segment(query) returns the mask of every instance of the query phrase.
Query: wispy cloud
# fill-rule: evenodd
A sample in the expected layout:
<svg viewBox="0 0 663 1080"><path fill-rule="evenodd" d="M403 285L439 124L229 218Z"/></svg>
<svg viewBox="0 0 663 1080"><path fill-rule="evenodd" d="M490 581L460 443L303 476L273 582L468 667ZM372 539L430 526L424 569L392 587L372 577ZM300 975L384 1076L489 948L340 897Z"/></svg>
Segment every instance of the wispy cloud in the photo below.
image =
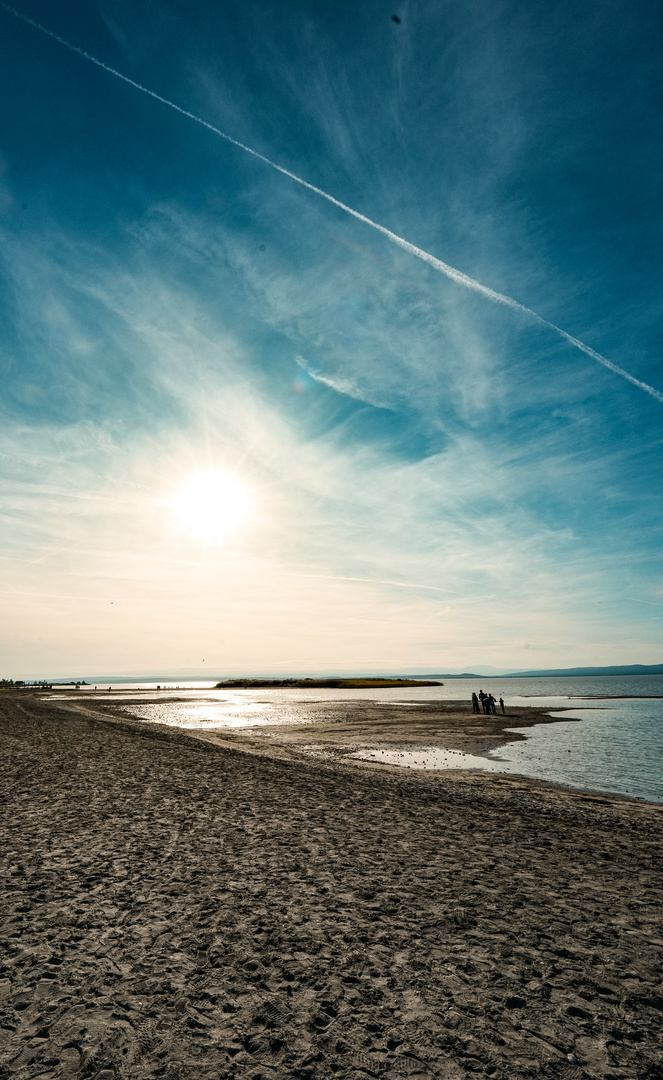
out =
<svg viewBox="0 0 663 1080"><path fill-rule="evenodd" d="M592 223L590 211L600 194L594 172L586 185L576 166L593 108L587 97L582 128L540 151L541 130L562 115L548 93L559 51L551 41L545 75L528 59L535 8L517 26L500 8L447 4L443 29L437 4L412 8L400 27L373 27L374 9L353 12L352 27L315 5L300 17L273 6L204 13L224 23L218 38L172 8L152 39L148 12L114 0L95 53L119 45L123 66L192 105L191 124L137 94L96 70L12 21L21 52L43 48L43 76L63 117L77 109L83 85L99 106L64 140L37 97L20 103L37 132L24 159L9 139L2 225L1 462L0 636L7 669L16 674L215 665L215 673L371 665L382 670L544 666L658 660L651 604L660 598L660 523L656 518L661 443L652 399L597 368L583 341L601 342L627 376L656 356L657 301L632 263L625 278L610 206ZM174 497L193 475L212 467L239 475L250 493L252 513L235 536L217 545L197 541L174 511ZM198 122L209 114L223 130L246 131L247 154L226 154ZM535 311L558 312L581 332L577 343L506 295L528 296ZM449 263L438 265L428 251L449 251ZM531 113L538 94L548 112Z"/></svg>
<svg viewBox="0 0 663 1080"><path fill-rule="evenodd" d="M91 54L1 1L0 7L100 68L205 128L229 143L254 157L379 233L409 254L419 259L457 284L536 322L559 336L566 342L663 404L663 393L629 373L574 336L513 298L487 286L414 244L262 154L224 132L216 126L118 71Z"/></svg>
<svg viewBox="0 0 663 1080"><path fill-rule="evenodd" d="M53 636L43 661L50 670L62 670L64 657L75 652L86 671L132 667L137 649L146 665L195 665L210 657L221 671L293 664L293 649L302 667L321 666L321 656L353 658L369 646L377 664L435 668L475 662L510 663L528 641L563 655L566 627L598 646L592 604L604 587L601 561L564 527L552 528L524 506L523 493L540 483L540 472L496 455L469 434L423 460L403 462L385 457L379 446L338 443L333 432L301 439L247 373L247 348L231 335L216 340L199 329L206 320L191 297L173 296L154 268L150 276L81 274L99 307L131 333L131 355L142 359L144 379L156 394L177 397L179 422L152 423L150 432L108 422L6 427L2 445L7 560L2 599L13 611L8 652L23 671L41 633ZM168 499L190 473L211 463L240 469L254 501L254 516L234 542L220 548L197 547L181 533ZM319 628L314 645L307 629L314 620ZM280 639L288 639L287 656L280 654ZM186 658L177 643L181 635L187 642Z"/></svg>

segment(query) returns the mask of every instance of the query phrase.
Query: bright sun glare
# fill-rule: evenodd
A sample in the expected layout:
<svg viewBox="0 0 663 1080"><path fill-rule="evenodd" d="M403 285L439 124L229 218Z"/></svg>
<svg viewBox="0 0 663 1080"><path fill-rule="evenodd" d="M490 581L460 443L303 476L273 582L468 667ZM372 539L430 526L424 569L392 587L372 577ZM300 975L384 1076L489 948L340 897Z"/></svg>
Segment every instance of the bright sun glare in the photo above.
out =
<svg viewBox="0 0 663 1080"><path fill-rule="evenodd" d="M215 470L209 470L191 476L174 500L174 506L181 523L188 532L207 542L211 542L225 538L234 531L247 515L249 510L249 495L243 483L231 474Z"/></svg>

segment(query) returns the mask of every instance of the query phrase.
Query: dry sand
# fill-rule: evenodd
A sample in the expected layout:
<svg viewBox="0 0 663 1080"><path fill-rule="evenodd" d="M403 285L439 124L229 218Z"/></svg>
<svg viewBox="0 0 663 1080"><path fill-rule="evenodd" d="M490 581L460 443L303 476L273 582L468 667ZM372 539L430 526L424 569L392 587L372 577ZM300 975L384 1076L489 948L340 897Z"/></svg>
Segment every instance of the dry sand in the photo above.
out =
<svg viewBox="0 0 663 1080"><path fill-rule="evenodd" d="M404 1077L627 1077L662 1080L663 1014L661 911L661 809L628 800L571 793L522 780L475 774L414 775L329 761L282 757L297 747L275 746L274 756L211 744L156 725L106 719L28 694L0 694L0 732L5 809L0 989L0 1077L105 1079L163 1077L167 1080Z"/></svg>

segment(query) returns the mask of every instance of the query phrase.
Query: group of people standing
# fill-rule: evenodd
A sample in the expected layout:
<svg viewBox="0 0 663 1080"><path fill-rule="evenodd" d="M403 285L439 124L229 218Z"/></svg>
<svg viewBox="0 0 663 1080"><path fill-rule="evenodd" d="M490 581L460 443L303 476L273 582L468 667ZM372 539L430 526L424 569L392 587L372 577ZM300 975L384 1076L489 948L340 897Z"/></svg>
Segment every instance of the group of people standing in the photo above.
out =
<svg viewBox="0 0 663 1080"><path fill-rule="evenodd" d="M485 694L481 689L478 696L472 692L472 705L473 713L496 714L496 707L497 701L492 694ZM503 699L500 695L499 703L503 715L505 712L505 704Z"/></svg>

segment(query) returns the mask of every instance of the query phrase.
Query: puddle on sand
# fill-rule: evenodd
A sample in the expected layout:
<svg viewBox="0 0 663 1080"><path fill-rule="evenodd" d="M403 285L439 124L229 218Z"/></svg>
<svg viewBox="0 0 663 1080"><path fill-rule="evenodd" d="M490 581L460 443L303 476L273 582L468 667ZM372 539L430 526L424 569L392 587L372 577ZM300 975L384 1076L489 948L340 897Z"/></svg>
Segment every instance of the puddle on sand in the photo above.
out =
<svg viewBox="0 0 663 1080"><path fill-rule="evenodd" d="M290 724L314 723L312 718L284 715L270 702L259 701L247 702L230 699L216 703L201 704L171 703L155 703L142 705L133 703L123 704L122 708L134 718L171 726L196 730L221 729L233 728L242 729L249 733L256 727L275 727Z"/></svg>
<svg viewBox="0 0 663 1080"><path fill-rule="evenodd" d="M487 769L490 764L489 759L455 750L431 747L421 747L416 749L406 750L372 749L366 748L347 756L348 757L377 763L393 765L401 767L429 770L434 769L440 770L447 769Z"/></svg>
<svg viewBox="0 0 663 1080"><path fill-rule="evenodd" d="M270 706L259 703L250 703L238 710L234 703L222 704L196 705L173 704L124 705L125 711L135 718L165 725L193 729L220 728L247 728L268 722L265 714Z"/></svg>

